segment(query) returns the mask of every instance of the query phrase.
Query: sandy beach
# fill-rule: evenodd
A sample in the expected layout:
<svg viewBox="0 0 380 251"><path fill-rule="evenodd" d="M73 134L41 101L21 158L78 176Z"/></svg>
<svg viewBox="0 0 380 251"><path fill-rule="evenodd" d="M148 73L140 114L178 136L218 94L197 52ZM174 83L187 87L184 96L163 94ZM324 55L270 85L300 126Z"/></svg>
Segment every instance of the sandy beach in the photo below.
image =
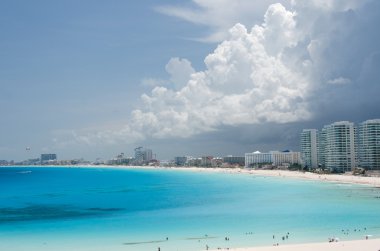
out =
<svg viewBox="0 0 380 251"><path fill-rule="evenodd" d="M66 168L101 168L132 169L136 168L143 169L169 170L167 169L176 170L186 171L201 172L217 172L235 174L242 174L264 176L290 178L319 181L326 182L331 182L347 184L357 184L366 185L374 187L380 187L380 177L355 176L350 174L320 174L308 172L293 171L285 170L260 170L237 168L216 168L194 167L171 167L149 166L126 166L96 165L88 165L84 166L42 166L47 168L51 167ZM21 167L29 168L40 167L40 166L23 166ZM13 166L1 166L0 168L8 168Z"/></svg>
<svg viewBox="0 0 380 251"><path fill-rule="evenodd" d="M235 168L209 168L187 167L170 167L169 169L184 170L190 171L205 172L219 172L235 174L242 174L262 176L278 177L287 178L291 178L307 180L311 180L325 182L331 182L347 184L357 184L366 185L374 187L380 187L380 177L355 176L350 174L319 174L308 172L293 171L283 170L255 170Z"/></svg>
<svg viewBox="0 0 380 251"><path fill-rule="evenodd" d="M328 251L376 251L380 250L380 239L372 239L368 240L362 240L346 241L327 243L329 242L323 243L310 243L304 244L288 245L265 247L242 248L232 249L228 249L234 251L321 251L319 250ZM228 250L226 249L220 249L223 250Z"/></svg>

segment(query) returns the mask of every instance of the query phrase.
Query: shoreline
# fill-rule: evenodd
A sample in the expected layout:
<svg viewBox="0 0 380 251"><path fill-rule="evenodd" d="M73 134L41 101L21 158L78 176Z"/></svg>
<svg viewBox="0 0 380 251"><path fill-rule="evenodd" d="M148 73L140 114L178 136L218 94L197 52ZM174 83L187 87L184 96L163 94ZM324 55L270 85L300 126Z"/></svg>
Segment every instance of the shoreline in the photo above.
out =
<svg viewBox="0 0 380 251"><path fill-rule="evenodd" d="M307 172L284 170L260 170L240 168L218 168L212 167L208 168L204 167L172 167L150 166L133 166L111 165L78 165L66 166L54 165L50 166L46 165L47 166L0 166L0 168L13 168L17 167L24 168L95 168L130 169L162 170L176 170L181 171L204 172L235 174L242 174L260 176L268 177L291 178L303 180L338 183L345 184L350 184L365 185L376 188L380 188L380 177L366 176L355 176L351 174L320 174Z"/></svg>
<svg viewBox="0 0 380 251"><path fill-rule="evenodd" d="M345 184L350 184L365 185L370 186L376 188L380 188L380 177L361 176L357 176L345 174L318 174L309 172L305 172L284 170L260 170L224 168L210 168L188 167L174 167L170 168L166 168L164 169L182 170L204 172L231 173L229 174L242 174L260 176L269 177L290 178L313 181L328 182L338 183Z"/></svg>

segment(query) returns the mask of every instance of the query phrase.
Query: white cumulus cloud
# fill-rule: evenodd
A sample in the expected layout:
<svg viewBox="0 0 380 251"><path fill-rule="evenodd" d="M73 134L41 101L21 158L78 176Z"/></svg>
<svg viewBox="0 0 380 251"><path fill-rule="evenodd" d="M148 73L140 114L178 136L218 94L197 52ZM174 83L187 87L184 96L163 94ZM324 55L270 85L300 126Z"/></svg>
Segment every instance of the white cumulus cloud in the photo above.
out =
<svg viewBox="0 0 380 251"><path fill-rule="evenodd" d="M166 70L170 75L170 82L174 85L176 89L180 89L182 87L186 85L190 77L195 71L192 66L190 61L186 59L175 58L171 58L169 62L167 64L165 68Z"/></svg>
<svg viewBox="0 0 380 251"><path fill-rule="evenodd" d="M171 59L166 68L173 77L176 71L183 77L179 82L184 86L178 90L165 87L155 87L149 95L145 94L141 97L144 104L142 108L134 111L132 117L132 123L137 130L145 132L153 137L186 137L199 133L215 130L220 126L271 122L284 123L308 119L310 115L307 107L308 81L302 74L305 69L297 67L290 67L283 61L283 50L297 46L299 37L296 29L295 12L289 11L282 4L275 4L268 7L263 24L254 26L249 32L243 24L237 24L229 30L229 37L216 47L214 52L208 55L205 59L206 71L193 72L189 62L184 59ZM183 72L191 74L181 74Z"/></svg>
<svg viewBox="0 0 380 251"><path fill-rule="evenodd" d="M369 20L377 20L378 14L369 15L368 20L361 17L360 13L367 13L365 7L371 10L371 5L365 5L368 1L329 1L323 0L303 1L293 0L288 4L276 3L269 5L261 16L261 23L248 26L238 22L240 14L243 20L256 6L253 2L240 0L234 1L193 0L194 8L174 7L170 6L162 7L158 11L196 23L213 27L211 37L221 31L223 40L217 45L215 50L204 58L205 70L195 71L188 60L183 58L171 58L165 68L169 75L167 80L146 79L153 88L150 93L141 95L141 105L133 111L127 123L116 128L96 131L92 129L86 132L77 132L73 135L77 140L89 143L95 140L100 140L111 143L116 138L126 141L134 141L146 138L189 137L198 134L217 130L225 126L238 126L246 124L259 124L264 122L285 123L308 120L323 107L339 107L337 100L347 100L346 95L356 93L349 88L358 85L358 79L363 72L370 72L366 76L378 77L375 68L364 65L378 62L376 54L379 50L378 36L373 35L374 30L363 28L372 26ZM363 41L357 38L358 33L368 41L366 46L359 46ZM362 84L379 82L366 79ZM342 88L334 88L334 85L342 85ZM236 3L245 3L240 8ZM375 90L375 83L371 88ZM267 4L272 1L263 1ZM333 106L328 105L335 101ZM377 5L373 0L372 5Z"/></svg>

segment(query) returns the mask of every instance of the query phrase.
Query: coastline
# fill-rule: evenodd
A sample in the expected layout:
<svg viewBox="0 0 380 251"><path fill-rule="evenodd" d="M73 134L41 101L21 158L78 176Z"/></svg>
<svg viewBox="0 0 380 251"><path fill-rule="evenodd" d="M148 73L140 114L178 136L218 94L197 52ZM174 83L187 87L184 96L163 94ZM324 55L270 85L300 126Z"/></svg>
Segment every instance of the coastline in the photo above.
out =
<svg viewBox="0 0 380 251"><path fill-rule="evenodd" d="M229 173L230 174L245 174L250 175L270 177L291 178L304 180L339 183L344 184L352 184L365 185L377 188L380 188L380 177L364 176L357 176L349 174L319 174L308 172L281 170L260 170L237 168L218 168L212 167L208 168L204 167L171 167L149 166L143 166L101 165L81 165L65 166L55 165L53 166L0 166L0 168L12 168L14 167L29 168L96 168L129 169L136 169L159 170L177 170L181 171L204 172Z"/></svg>

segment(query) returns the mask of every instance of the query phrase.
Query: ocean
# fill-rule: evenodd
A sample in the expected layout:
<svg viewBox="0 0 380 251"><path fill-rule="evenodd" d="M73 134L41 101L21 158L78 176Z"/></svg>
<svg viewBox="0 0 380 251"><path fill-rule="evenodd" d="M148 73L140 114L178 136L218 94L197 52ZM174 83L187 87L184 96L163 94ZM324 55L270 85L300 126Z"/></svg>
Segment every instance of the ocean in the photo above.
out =
<svg viewBox="0 0 380 251"><path fill-rule="evenodd" d="M232 247L265 246L276 244L311 242L326 242L329 237L336 237L342 240L364 239L365 235L380 237L380 189L366 186L302 180L277 177L265 177L243 174L183 171L168 169L145 169L133 168L119 169L107 167L101 168L11 167L0 169L0 249L5 251L34 250L129 250L147 251L151 250L170 251L205 250L207 246L211 249Z"/></svg>

